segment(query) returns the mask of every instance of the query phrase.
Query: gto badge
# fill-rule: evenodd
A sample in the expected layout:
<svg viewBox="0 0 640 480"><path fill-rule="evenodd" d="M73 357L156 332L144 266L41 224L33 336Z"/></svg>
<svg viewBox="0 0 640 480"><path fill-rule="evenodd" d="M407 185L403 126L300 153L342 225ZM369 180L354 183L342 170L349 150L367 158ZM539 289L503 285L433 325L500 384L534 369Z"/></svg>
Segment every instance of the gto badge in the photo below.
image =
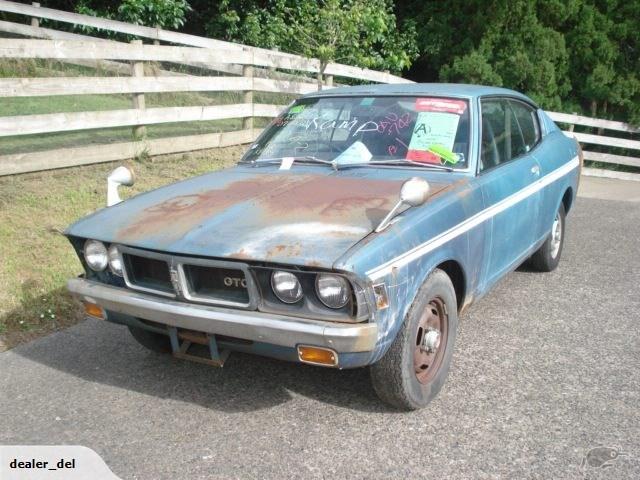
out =
<svg viewBox="0 0 640 480"><path fill-rule="evenodd" d="M240 287L247 288L246 279L242 278L230 277L224 277L224 285L228 287L234 286L235 287Z"/></svg>

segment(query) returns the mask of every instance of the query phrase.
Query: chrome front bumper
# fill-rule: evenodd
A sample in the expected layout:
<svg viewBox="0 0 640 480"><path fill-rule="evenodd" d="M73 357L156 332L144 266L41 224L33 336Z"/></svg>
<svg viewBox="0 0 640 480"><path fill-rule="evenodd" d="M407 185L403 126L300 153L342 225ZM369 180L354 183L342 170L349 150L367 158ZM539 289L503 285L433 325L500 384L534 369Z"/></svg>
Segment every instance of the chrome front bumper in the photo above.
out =
<svg viewBox="0 0 640 480"><path fill-rule="evenodd" d="M68 280L67 287L73 295L81 300L97 304L106 310L181 328L294 348L300 344L329 347L339 353L356 352L366 352L374 349L377 339L377 324L371 323L347 324L297 318L252 311L237 310L179 302L104 284L81 278Z"/></svg>

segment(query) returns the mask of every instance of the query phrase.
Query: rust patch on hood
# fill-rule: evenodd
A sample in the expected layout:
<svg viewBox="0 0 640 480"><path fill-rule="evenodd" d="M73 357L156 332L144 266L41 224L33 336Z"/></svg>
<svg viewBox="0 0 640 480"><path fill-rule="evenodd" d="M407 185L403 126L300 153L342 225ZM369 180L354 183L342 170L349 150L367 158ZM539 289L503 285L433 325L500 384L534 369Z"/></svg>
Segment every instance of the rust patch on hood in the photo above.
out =
<svg viewBox="0 0 640 480"><path fill-rule="evenodd" d="M139 238L156 235L160 233L171 233L175 238L187 232L207 218L237 203L244 202L268 192L273 191L287 183L285 178L262 176L228 183L224 188L208 190L193 194L176 196L142 210L130 223L129 225L118 232L118 237L131 238Z"/></svg>
<svg viewBox="0 0 640 480"><path fill-rule="evenodd" d="M228 238L246 239L247 232L252 232L255 242L259 236L281 231L278 241L272 244L265 238L264 247L268 250L267 258L277 258L295 256L301 253L300 244L282 242L287 229L298 229L297 236L305 232L319 241L323 238L361 238L374 229L398 200L400 190L404 180L385 180L308 174L270 175L259 174L243 179L231 181L217 188L203 189L183 195L173 195L155 204L131 213L124 226L117 231L117 239L124 243L157 237L170 241L179 239L198 228L206 226L207 222L217 221L217 231L226 234ZM239 258L256 258L250 246L240 244L234 257ZM431 183L431 196L435 196L453 187L447 183ZM224 212L235 206L233 214Z"/></svg>
<svg viewBox="0 0 640 480"><path fill-rule="evenodd" d="M348 224L357 217L370 225L383 218L397 200L402 181L395 181L343 178L319 175L272 176L260 175L252 178L230 182L221 188L208 190L186 195L175 196L143 210L135 215L128 224L117 233L120 238L133 239L160 234L178 238L193 229L208 218L220 213L230 207L240 203L253 201L256 205L247 205L247 215L256 217L265 225L301 220L342 219L339 223Z"/></svg>

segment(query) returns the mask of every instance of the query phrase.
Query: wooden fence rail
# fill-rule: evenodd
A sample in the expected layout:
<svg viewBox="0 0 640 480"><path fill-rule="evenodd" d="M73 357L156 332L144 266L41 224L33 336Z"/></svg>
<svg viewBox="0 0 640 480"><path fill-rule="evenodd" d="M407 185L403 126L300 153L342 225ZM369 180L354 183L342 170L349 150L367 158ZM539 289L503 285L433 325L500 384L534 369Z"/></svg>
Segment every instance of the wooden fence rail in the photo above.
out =
<svg viewBox="0 0 640 480"><path fill-rule="evenodd" d="M266 92L296 94L303 94L317 90L317 84L248 77L207 77L189 76L163 77L148 76L144 77L63 77L41 78L0 78L0 97L22 97L93 94L124 94L140 92L147 93L180 92L242 91L247 90Z"/></svg>
<svg viewBox="0 0 640 480"><path fill-rule="evenodd" d="M187 107L170 107L83 112L61 113L4 117L0 117L0 137L71 131L129 126L141 126L165 123L220 120L227 119L244 118L248 116L263 117L275 117L285 107L277 105L257 104L231 104L222 105Z"/></svg>
<svg viewBox="0 0 640 480"><path fill-rule="evenodd" d="M579 115L556 112L547 112L555 122L572 126L577 125L632 134L640 134L640 129L624 122L593 118ZM640 150L640 141L630 139L569 131L565 131L566 136L575 137L581 144L594 145L631 150ZM635 167L640 168L640 156L636 157L602 152L596 152L585 149L583 153L586 160L609 164ZM592 168L584 170L587 175L602 176L625 179L640 180L640 174L605 170Z"/></svg>
<svg viewBox="0 0 640 480"><path fill-rule="evenodd" d="M0 156L0 176L62 168L135 158L143 153L151 156L184 152L207 149L250 143L257 137L261 130L244 129L236 131L156 139L149 139L100 145L95 145L7 155Z"/></svg>

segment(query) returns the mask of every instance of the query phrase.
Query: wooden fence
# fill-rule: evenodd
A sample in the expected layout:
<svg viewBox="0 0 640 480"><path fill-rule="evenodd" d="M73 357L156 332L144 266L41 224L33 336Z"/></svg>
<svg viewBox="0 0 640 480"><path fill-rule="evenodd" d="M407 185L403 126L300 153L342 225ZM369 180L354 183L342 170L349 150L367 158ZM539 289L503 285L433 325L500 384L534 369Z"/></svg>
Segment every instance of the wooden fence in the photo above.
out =
<svg viewBox="0 0 640 480"><path fill-rule="evenodd" d="M243 128L239 131L131 141L43 151L0 155L0 175L4 175L131 158L143 152L150 155L181 152L251 142L260 132L252 126L255 117L275 117L284 108L284 104L262 104L254 101L254 92L267 92L295 96L334 85L334 76L370 82L403 83L410 81L387 73L332 63L320 72L320 61L291 54L73 13L0 0L0 11L28 16L29 25L0 20L0 30L14 36L30 37L0 39L0 59L50 59L92 68L121 76L100 77L0 78L0 102L3 97L45 97L72 95L132 94L132 108L120 110L73 112L26 115L0 116L0 137L7 137L131 126L138 134L144 126L165 123L236 119L243 119ZM242 103L217 105L146 108L144 94L169 92L242 92ZM151 40L154 44L143 44L140 40L126 43L40 27L39 19L53 20L125 34ZM174 69L158 67L158 62L194 67L217 76L178 72ZM154 64L152 76L145 76L144 62ZM174 45L159 45L167 41Z"/></svg>
<svg viewBox="0 0 640 480"><path fill-rule="evenodd" d="M50 59L97 69L121 76L99 77L0 78L0 103L3 97L47 97L65 95L132 94L132 109L7 116L0 116L0 137L6 137L131 126L140 135L144 126L166 123L235 119L242 119L243 128L237 131L74 147L38 152L0 154L0 175L4 175L132 158L143 152L152 155L181 152L251 142L259 132L253 125L254 117L275 117L285 106L281 104L263 104L254 102L254 92L265 92L295 96L334 85L334 76L370 82L405 83L409 81L387 73L330 63L323 73L318 60L186 34L29 5L0 0L0 11L29 16L30 25L0 21L0 32L31 38L0 38L0 59ZM555 121L566 126L566 134L577 138L584 145L640 151L640 140L574 131L574 126L616 131L627 137L635 136L640 130L625 123L554 112L548 112ZM144 94L167 92L242 92L242 103L219 105L146 108ZM139 40L126 43L39 27L40 18L117 32L151 40L154 44L144 44ZM585 147L585 159L602 163L640 167L640 157L593 151ZM585 174L640 180L639 174L587 168ZM194 67L205 72L215 72L217 76L178 72L168 67L159 67L158 62ZM153 76L145 76L144 62L153 62ZM159 45L167 41L174 45Z"/></svg>
<svg viewBox="0 0 640 480"><path fill-rule="evenodd" d="M610 136L601 134L594 134L575 132L573 126L593 127L600 131L609 130L640 138L640 129L626 123L583 116L556 112L547 112L554 121L562 125L567 125L566 135L577 139L583 147L584 159L590 161L614 165L621 165L640 168L640 156L634 156L622 155L604 152L599 152L588 150L594 146L603 147L609 151L613 148L636 151L640 151L640 140ZM599 168L585 168L583 174L590 176L596 176L640 181L640 174Z"/></svg>

